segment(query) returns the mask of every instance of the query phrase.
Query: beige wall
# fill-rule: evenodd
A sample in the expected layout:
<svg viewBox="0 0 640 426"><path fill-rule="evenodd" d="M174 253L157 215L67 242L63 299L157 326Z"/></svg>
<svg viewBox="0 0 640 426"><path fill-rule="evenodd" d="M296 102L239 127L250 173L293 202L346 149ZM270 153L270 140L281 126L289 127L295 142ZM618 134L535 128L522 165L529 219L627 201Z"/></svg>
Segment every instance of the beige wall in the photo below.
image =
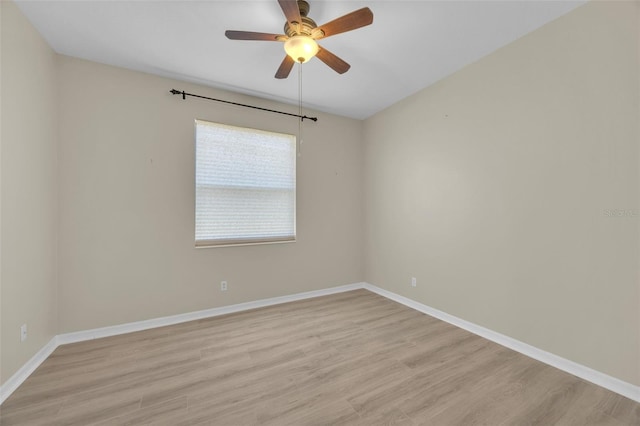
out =
<svg viewBox="0 0 640 426"><path fill-rule="evenodd" d="M638 2L589 3L365 121L365 281L640 386L638 240L639 177L638 172ZM606 214L609 209L631 210L628 217L611 217ZM417 277L417 288L410 287L411 276Z"/></svg>
<svg viewBox="0 0 640 426"><path fill-rule="evenodd" d="M1 141L1 237L2 255L0 268L2 285L0 342L1 348L0 382L4 382L51 339L57 332L57 310L56 287L57 264L57 124L55 103L57 94L55 54L24 17L13 2L1 1L1 28ZM20 342L20 324L28 325L28 340Z"/></svg>
<svg viewBox="0 0 640 426"><path fill-rule="evenodd" d="M58 73L60 96L60 150L60 247L59 251L60 333L112 325L313 290L362 281L362 122L319 113L319 122L304 122L302 154L297 163L297 243L200 249L194 249L194 118L294 134L298 133L298 119L191 98L185 101L168 93L173 88L208 96L295 112L295 107L66 57L60 57ZM228 280L229 290L223 293L219 289L221 280ZM292 80L282 84L297 84Z"/></svg>

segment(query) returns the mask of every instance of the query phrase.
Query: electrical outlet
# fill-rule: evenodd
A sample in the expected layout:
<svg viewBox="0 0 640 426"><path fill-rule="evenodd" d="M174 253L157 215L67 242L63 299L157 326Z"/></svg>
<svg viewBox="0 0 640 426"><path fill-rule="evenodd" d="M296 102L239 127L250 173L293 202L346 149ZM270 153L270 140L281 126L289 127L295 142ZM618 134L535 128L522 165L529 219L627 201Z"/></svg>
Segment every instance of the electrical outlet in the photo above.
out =
<svg viewBox="0 0 640 426"><path fill-rule="evenodd" d="M27 338L27 326L28 325L24 324L20 327L20 334L21 342L24 342Z"/></svg>
<svg viewBox="0 0 640 426"><path fill-rule="evenodd" d="M417 285L417 281L415 277L412 277L411 280L411 285L412 287L416 287Z"/></svg>
<svg viewBox="0 0 640 426"><path fill-rule="evenodd" d="M227 281L221 281L220 286L220 290L223 291L227 291L228 286Z"/></svg>

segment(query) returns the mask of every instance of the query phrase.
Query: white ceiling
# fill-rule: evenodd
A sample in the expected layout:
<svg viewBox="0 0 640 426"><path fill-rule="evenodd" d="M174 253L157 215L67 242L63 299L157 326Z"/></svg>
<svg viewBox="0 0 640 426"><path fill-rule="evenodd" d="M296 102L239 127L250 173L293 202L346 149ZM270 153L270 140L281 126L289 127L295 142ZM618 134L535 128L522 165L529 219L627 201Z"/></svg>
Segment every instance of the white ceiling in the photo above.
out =
<svg viewBox="0 0 640 426"><path fill-rule="evenodd" d="M232 90L265 98L297 104L298 90L297 72L295 68L287 80L278 80L273 77L285 54L280 42L232 41L223 36L226 29L281 33L285 18L276 0L142 1L17 1L18 6L54 49L59 53L126 68ZM303 65L303 102L305 106L353 118L365 118L422 89L582 4L585 0L577 1L383 1L379 0L345 1L309 0L311 7L309 15L319 25L366 5L374 12L374 22L370 26L321 40L322 45L352 65L351 69L343 75L337 74L316 58Z"/></svg>

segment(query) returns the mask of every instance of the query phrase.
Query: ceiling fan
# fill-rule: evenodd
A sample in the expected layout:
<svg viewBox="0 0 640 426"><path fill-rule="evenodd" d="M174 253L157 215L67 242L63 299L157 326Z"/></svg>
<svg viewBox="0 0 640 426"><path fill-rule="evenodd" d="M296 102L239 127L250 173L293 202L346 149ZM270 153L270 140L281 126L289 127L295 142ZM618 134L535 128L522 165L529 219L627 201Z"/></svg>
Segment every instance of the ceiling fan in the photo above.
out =
<svg viewBox="0 0 640 426"><path fill-rule="evenodd" d="M284 47L287 54L274 76L279 79L287 78L295 62L303 63L316 56L327 65L338 73L343 74L350 68L349 64L334 54L317 44L316 40L353 30L369 25L373 22L373 14L369 8L365 7L335 19L323 25L319 26L307 15L310 8L309 3L304 0L277 0L287 20L284 26L284 34L275 34L255 32L229 30L225 32L226 37L232 40L251 40L284 42Z"/></svg>

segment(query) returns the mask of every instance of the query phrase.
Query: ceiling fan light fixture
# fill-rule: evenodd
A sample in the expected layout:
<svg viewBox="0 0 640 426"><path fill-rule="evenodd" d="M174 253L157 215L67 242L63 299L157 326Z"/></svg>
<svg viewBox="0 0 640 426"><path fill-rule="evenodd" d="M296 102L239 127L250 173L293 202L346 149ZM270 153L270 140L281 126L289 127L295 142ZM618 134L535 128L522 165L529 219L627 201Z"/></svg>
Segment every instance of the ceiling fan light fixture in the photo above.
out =
<svg viewBox="0 0 640 426"><path fill-rule="evenodd" d="M276 34L247 31L227 30L225 33L226 37L232 40L252 40L284 42L284 47L286 54L275 75L277 79L287 78L296 62L305 63L315 56L321 61L336 72L342 74L348 71L350 67L348 63L326 49L319 46L315 41L354 30L372 24L373 20L373 13L368 7L364 7L319 26L308 16L309 6L307 0L277 0L285 16L284 34Z"/></svg>
<svg viewBox="0 0 640 426"><path fill-rule="evenodd" d="M317 54L319 47L315 40L308 36L304 35L297 35L288 39L284 44L285 52L295 61L303 64Z"/></svg>

